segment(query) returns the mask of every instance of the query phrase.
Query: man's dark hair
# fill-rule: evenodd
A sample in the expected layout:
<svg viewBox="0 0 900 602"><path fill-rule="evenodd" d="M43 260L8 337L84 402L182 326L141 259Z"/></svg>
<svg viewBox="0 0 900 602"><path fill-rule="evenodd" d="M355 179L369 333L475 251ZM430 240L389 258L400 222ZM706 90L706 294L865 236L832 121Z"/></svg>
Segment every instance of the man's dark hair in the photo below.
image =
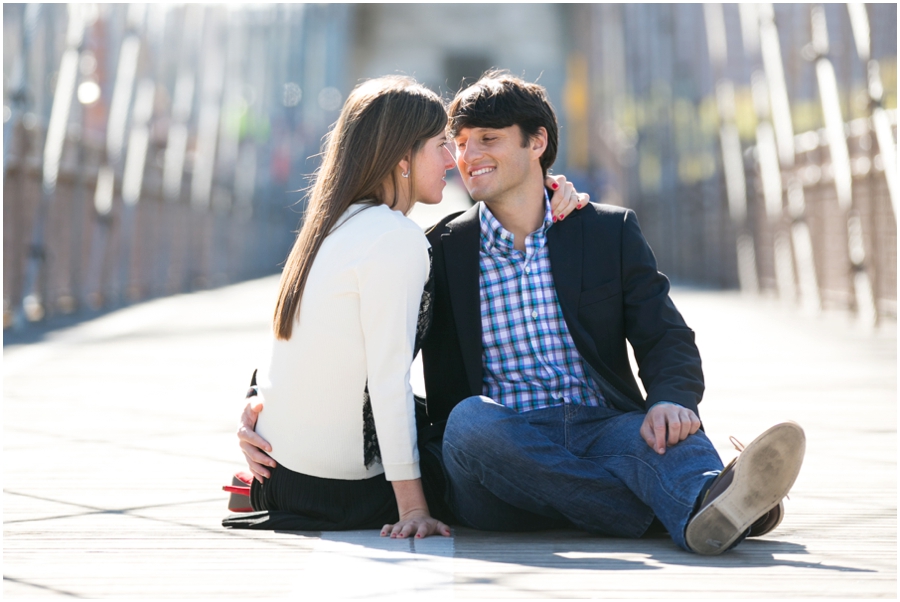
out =
<svg viewBox="0 0 900 602"><path fill-rule="evenodd" d="M544 176L555 161L558 149L558 124L554 110L547 97L546 90L543 86L525 81L504 70L489 70L473 85L459 92L451 103L449 109L449 136L454 139L463 128L505 128L517 124L522 131L524 147L537 134L540 126L547 130L547 146L540 160Z"/></svg>

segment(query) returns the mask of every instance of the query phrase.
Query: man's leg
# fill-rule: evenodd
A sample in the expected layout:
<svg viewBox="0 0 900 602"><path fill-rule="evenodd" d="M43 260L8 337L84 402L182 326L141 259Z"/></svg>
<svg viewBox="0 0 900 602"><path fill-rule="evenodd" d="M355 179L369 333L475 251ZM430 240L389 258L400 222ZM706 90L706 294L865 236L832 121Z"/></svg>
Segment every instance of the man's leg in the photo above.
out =
<svg viewBox="0 0 900 602"><path fill-rule="evenodd" d="M770 511L789 491L799 473L805 449L805 434L796 423L783 423L772 427L752 442L730 468L719 475L722 465L717 453L702 430L665 450L665 454L657 454L640 437L639 430L645 416L639 412L623 414L598 423L594 416L599 409L573 406L569 416L569 448L584 458L598 461L651 508L679 546L701 554L719 554L737 545L748 533L751 526Z"/></svg>
<svg viewBox="0 0 900 602"><path fill-rule="evenodd" d="M685 549L689 549L685 541L685 529L696 508L698 499L723 468L720 457L706 435L701 431L672 446L668 446L664 454L659 454L644 441L639 431L645 417L643 412L620 413L610 417L603 417L604 409L571 405L567 419L568 448L583 460L595 462L622 482L640 500L649 507L666 528L676 544Z"/></svg>
<svg viewBox="0 0 900 602"><path fill-rule="evenodd" d="M489 530L529 530L565 525L567 521L579 528L593 532L626 537L640 537L653 520L653 511L637 497L625 483L593 458L580 458L567 449L568 427L566 416L571 410L571 405L520 414L481 396L463 400L450 414L444 436L444 461L450 481L450 498L454 511L462 523L471 527ZM605 416L617 414L613 410L594 408Z"/></svg>

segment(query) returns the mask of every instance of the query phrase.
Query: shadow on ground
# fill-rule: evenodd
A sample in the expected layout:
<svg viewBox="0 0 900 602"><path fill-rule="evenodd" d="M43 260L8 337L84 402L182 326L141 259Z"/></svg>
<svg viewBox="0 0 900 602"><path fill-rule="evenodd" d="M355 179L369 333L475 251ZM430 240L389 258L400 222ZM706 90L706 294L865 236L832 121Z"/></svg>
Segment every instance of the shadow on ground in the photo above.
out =
<svg viewBox="0 0 900 602"><path fill-rule="evenodd" d="M666 535L654 535L635 540L600 537L577 531L567 530L536 533L490 533L455 527L452 538L432 537L420 540L413 539L401 540L380 537L378 531L320 532L278 531L282 533L319 538L323 541L344 543L380 551L398 553L397 559L382 557L374 560L381 562L403 562L409 560L408 554L504 563L548 569L589 570L593 571L658 570L669 566L702 567L722 569L738 569L776 567L789 567L841 572L871 573L875 570L805 561L801 558L808 553L805 545L771 539L750 539L725 555L710 557L688 553L676 547Z"/></svg>

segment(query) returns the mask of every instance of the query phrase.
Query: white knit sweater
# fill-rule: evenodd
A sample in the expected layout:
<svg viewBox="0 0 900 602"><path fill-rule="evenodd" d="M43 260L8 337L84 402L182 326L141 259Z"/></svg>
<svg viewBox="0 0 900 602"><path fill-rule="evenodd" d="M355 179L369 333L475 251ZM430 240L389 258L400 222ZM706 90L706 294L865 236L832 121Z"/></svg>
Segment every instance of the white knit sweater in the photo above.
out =
<svg viewBox="0 0 900 602"><path fill-rule="evenodd" d="M420 227L403 215L383 205L365 208L354 204L323 243L310 270L290 341L273 339L269 356L261 365L257 379L265 406L258 419L257 432L272 444L272 458L293 471L324 478L358 480L384 473L388 480L419 479L413 392L409 381L420 302L429 271L429 244ZM367 469L364 464L363 398L367 382L382 460Z"/></svg>

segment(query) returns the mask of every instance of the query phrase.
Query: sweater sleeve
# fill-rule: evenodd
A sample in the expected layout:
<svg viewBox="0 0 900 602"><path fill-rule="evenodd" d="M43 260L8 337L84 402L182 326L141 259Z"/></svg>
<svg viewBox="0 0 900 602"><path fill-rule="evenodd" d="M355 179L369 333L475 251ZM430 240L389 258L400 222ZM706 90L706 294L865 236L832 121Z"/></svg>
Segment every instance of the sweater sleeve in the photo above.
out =
<svg viewBox="0 0 900 602"><path fill-rule="evenodd" d="M429 270L428 243L421 230L409 228L390 231L381 236L369 249L357 267L360 302L360 317L365 345L368 387L385 476L388 481L420 478L416 440L414 400L410 382L410 374L420 301Z"/></svg>

